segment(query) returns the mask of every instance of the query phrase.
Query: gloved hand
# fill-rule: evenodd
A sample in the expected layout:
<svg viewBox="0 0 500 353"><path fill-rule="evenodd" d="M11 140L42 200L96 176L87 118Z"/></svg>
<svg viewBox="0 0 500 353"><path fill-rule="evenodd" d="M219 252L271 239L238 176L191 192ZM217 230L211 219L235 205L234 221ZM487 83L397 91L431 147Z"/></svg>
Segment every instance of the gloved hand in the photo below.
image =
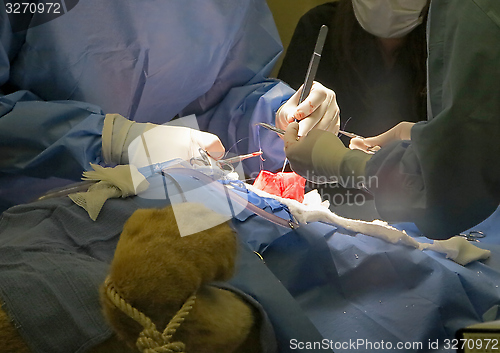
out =
<svg viewBox="0 0 500 353"><path fill-rule="evenodd" d="M374 151L376 146L382 147L394 141L399 140L411 140L411 129L415 123L407 122L400 122L395 126L387 131L377 136L368 138L355 138L351 139L349 147L351 149L356 149L361 150L367 152Z"/></svg>
<svg viewBox="0 0 500 353"><path fill-rule="evenodd" d="M200 148L208 153L215 161L223 157L225 149L218 137L213 134L185 127L162 125L157 125L149 123L137 123L129 120L117 114L107 114L105 118L102 138L103 154L106 164L126 164L133 163L137 168L154 163L159 163L178 158L189 161L193 158L200 158Z"/></svg>
<svg viewBox="0 0 500 353"><path fill-rule="evenodd" d="M296 119L300 121L299 136L305 136L312 128L327 131L337 134L340 126L340 110L337 103L334 91L328 89L318 82L314 82L312 86L309 94L301 104L298 105L303 86L284 104L280 108L277 113L275 119L275 123L276 127L286 130L287 126Z"/></svg>
<svg viewBox="0 0 500 353"><path fill-rule="evenodd" d="M293 171L310 181L318 184L336 182L343 186L360 188L364 178L365 166L371 155L359 150L351 150L345 147L339 138L334 134L330 132L315 129L309 132L306 136L298 137L299 124L295 122L289 124L284 136L285 152Z"/></svg>

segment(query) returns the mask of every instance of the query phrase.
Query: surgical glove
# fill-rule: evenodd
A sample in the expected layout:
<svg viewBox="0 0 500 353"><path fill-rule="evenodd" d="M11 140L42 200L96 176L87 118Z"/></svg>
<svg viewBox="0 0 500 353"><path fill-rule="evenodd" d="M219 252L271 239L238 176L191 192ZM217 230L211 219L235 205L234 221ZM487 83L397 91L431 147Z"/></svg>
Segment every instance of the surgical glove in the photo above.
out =
<svg viewBox="0 0 500 353"><path fill-rule="evenodd" d="M94 171L84 171L82 180L91 180L96 181L96 184L91 185L87 191L68 195L70 199L78 205L86 210L92 220L96 220L106 200L120 197L125 198L132 195L136 195L146 190L150 186L145 177L138 171L136 167L132 166L119 165L112 168L103 168L102 166L91 164Z"/></svg>
<svg viewBox="0 0 500 353"><path fill-rule="evenodd" d="M349 147L351 149L356 149L368 152L376 150L377 147L382 147L394 141L399 140L411 140L411 129L415 123L407 122L400 122L395 126L387 131L377 136L368 138L355 138L351 139Z"/></svg>
<svg viewBox="0 0 500 353"><path fill-rule="evenodd" d="M359 150L351 150L345 147L339 138L331 132L314 129L305 136L298 138L299 123L293 122L288 127L284 136L285 152L292 169L298 174L310 181L319 184L336 182L345 187L356 188L362 188L364 179L365 166L371 155Z"/></svg>
<svg viewBox="0 0 500 353"><path fill-rule="evenodd" d="M286 130L287 126L296 119L300 121L299 136L305 136L312 128L327 131L337 134L340 127L340 110L337 103L334 91L328 89L318 82L314 82L312 86L309 94L303 102L299 104L299 101L303 86L284 104L280 108L277 113L275 119L275 125L279 128Z"/></svg>
<svg viewBox="0 0 500 353"><path fill-rule="evenodd" d="M149 123L137 123L129 120L117 114L107 114L105 118L102 139L102 147L104 159L107 164L133 164L139 168L154 163L159 163L178 158L189 161L193 158L199 159L202 150L207 152L209 156L216 160L224 155L225 149L218 137L213 134L185 127L162 125L157 125Z"/></svg>

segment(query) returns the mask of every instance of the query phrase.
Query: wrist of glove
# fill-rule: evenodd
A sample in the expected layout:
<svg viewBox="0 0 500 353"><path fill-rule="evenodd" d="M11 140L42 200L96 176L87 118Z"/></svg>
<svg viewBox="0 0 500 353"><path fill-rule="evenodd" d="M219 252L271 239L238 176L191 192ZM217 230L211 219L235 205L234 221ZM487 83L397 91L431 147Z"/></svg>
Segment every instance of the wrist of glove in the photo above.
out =
<svg viewBox="0 0 500 353"><path fill-rule="evenodd" d="M345 147L341 140L334 134L326 131L318 130L311 130L308 135L297 140L297 130L296 123L292 123L287 129L285 136L285 151L293 170L298 174L315 183L329 183L336 182L348 187L360 187L359 181L364 177L366 163L372 156L360 150L351 150Z"/></svg>
<svg viewBox="0 0 500 353"><path fill-rule="evenodd" d="M106 114L104 121L104 125L102 135L102 152L105 163L109 165L129 164L128 147L134 139L147 131L152 129L157 125L149 123L138 123L129 120L118 114Z"/></svg>

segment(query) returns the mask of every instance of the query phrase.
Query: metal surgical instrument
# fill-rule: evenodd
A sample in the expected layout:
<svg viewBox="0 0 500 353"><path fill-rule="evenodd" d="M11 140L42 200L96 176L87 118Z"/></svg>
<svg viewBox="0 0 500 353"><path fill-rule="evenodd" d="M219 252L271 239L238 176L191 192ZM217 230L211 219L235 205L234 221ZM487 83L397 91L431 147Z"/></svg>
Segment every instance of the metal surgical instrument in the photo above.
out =
<svg viewBox="0 0 500 353"><path fill-rule="evenodd" d="M283 136L284 136L285 132L283 129L278 128L275 126L265 123L258 123L256 124L272 131L276 132L278 135ZM365 139L361 136L357 135L353 133L348 132L341 130L339 130L339 133L346 136L350 138L356 138Z"/></svg>
<svg viewBox="0 0 500 353"><path fill-rule="evenodd" d="M272 131L276 132L279 136L284 136L285 132L283 129L278 128L275 126L265 123L260 122L262 123L258 123L256 124ZM342 131L344 130L342 130L337 131L341 134L346 136L350 138L357 138L364 139L364 137L358 135L350 132ZM379 150L381 146L372 146L367 149L367 152L373 153Z"/></svg>
<svg viewBox="0 0 500 353"><path fill-rule="evenodd" d="M201 162L203 166L211 166L208 153L203 149L201 147L197 150L200 154L200 156L191 158L189 161L191 165L198 164L200 164L197 162Z"/></svg>
<svg viewBox="0 0 500 353"><path fill-rule="evenodd" d="M459 236L464 238L469 241L479 242L479 239L486 237L486 234L484 232L476 230L472 230L467 233L460 233Z"/></svg>
<svg viewBox="0 0 500 353"><path fill-rule="evenodd" d="M302 91L299 100L299 104L302 103L309 94L318 68L321 57L321 55L324 45L328 31L328 27L326 25L322 25L320 29L314 50L313 54L310 61Z"/></svg>
<svg viewBox="0 0 500 353"><path fill-rule="evenodd" d="M262 151L259 151L255 152L243 155L239 155L237 156L219 160L218 163L228 164L237 163L242 161L246 159L262 155L263 153Z"/></svg>
<svg viewBox="0 0 500 353"><path fill-rule="evenodd" d="M224 159L216 160L212 159L216 164L219 167L224 170L228 170L233 171L234 169L232 166L232 164L241 162L246 159L259 156L263 154L262 150L248 154L240 155ZM194 157L190 159L190 164L192 165L200 163L205 166L213 166L210 159L212 158L208 152L201 148L199 148L200 157Z"/></svg>

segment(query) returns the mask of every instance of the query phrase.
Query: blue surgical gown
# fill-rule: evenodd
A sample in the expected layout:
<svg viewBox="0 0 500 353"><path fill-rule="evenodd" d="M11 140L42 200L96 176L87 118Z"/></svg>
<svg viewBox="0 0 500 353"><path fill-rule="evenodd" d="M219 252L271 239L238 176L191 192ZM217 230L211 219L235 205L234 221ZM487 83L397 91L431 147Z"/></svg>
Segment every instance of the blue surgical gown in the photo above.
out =
<svg viewBox="0 0 500 353"><path fill-rule="evenodd" d="M35 178L57 177L77 181L83 169L89 169L89 162L99 163L101 156L100 138L104 113L118 113L137 122L165 123L177 116L196 114L200 129L217 134L227 149L236 154L252 152L263 148L265 160L262 165L258 159L249 160L245 166L248 175L263 167L272 171L280 167L284 159L283 143L275 134L257 129L255 122L273 122L276 110L294 91L280 81L266 78L283 48L271 14L265 0L197 0L189 2L152 0L142 1L118 1L81 0L63 15L37 26L40 14L35 14L28 30L15 32L22 18L11 16L10 21L3 9L0 14L0 175L4 181L0 187L0 200L10 186L25 190L43 181L31 178L29 183L19 181L18 174Z"/></svg>

